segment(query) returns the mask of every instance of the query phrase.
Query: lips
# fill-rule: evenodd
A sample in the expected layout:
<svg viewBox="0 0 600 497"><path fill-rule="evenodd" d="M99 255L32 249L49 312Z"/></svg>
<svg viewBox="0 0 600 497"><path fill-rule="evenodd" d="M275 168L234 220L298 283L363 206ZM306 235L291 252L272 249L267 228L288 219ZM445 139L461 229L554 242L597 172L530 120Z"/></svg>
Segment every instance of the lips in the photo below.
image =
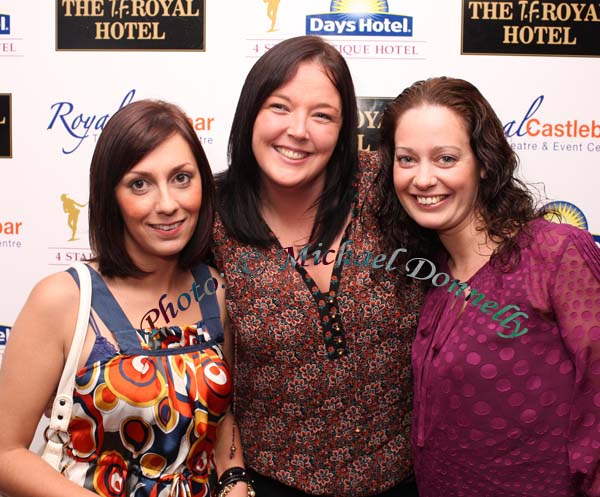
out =
<svg viewBox="0 0 600 497"><path fill-rule="evenodd" d="M183 223L183 221L178 221L173 223L167 224L150 224L150 226L154 229L167 233L177 230Z"/></svg>
<svg viewBox="0 0 600 497"><path fill-rule="evenodd" d="M275 149L278 153L289 159L296 160L300 160L305 158L309 156L308 152L294 150L287 148L276 146Z"/></svg>
<svg viewBox="0 0 600 497"><path fill-rule="evenodd" d="M438 195L434 196L416 196L417 202L422 205L434 205L440 202L448 197L448 195Z"/></svg>

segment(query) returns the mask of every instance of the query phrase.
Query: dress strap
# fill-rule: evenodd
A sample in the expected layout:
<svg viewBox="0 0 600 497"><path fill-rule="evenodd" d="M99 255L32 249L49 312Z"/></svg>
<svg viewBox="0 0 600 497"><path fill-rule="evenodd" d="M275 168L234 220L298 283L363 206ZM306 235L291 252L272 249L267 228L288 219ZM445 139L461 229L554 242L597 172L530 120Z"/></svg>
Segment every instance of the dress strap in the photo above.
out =
<svg viewBox="0 0 600 497"><path fill-rule="evenodd" d="M197 286L203 293L202 297L199 301L201 312L209 334L212 339L218 342L222 342L224 338L224 333L221 321L218 300L216 294L216 285L213 279L208 266L204 264L200 264L191 269ZM214 290L214 293L207 293L207 289L210 291Z"/></svg>
<svg viewBox="0 0 600 497"><path fill-rule="evenodd" d="M100 274L89 266L92 282L92 307L97 314L108 329L113 331L126 329L130 330L134 328L126 316L118 303L106 285Z"/></svg>

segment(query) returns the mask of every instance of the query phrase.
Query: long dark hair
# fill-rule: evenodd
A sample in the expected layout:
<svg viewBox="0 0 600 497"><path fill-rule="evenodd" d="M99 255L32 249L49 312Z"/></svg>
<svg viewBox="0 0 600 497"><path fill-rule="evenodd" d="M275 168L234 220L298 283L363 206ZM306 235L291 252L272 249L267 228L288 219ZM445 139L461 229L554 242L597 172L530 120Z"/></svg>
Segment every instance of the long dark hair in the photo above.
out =
<svg viewBox="0 0 600 497"><path fill-rule="evenodd" d="M200 173L202 189L202 201L198 219L193 235L177 258L181 269L188 269L205 259L209 252L215 209L215 187L211 169L203 149L193 128L187 117L179 107L163 101L141 100L125 106L113 115L104 128L95 147L90 169L89 227L90 244L101 273L108 277L138 277L146 274L136 266L126 251L124 222L115 195L115 188L125 173L166 140L175 134L179 134L190 146Z"/></svg>
<svg viewBox="0 0 600 497"><path fill-rule="evenodd" d="M321 65L339 93L342 105L342 124L336 146L327 166L324 190L318 200L317 213L309 244L320 242L327 248L343 228L352 202L352 180L358 165L357 127L358 121L356 99L352 80L346 61L335 48L317 36L300 36L282 41L265 53L252 67L242 88L229 137L228 156L229 168L217 177L220 215L226 228L238 241L265 248L274 241L260 213L260 169L252 149L252 136L255 119L265 100L277 89L292 79L301 63L315 60Z"/></svg>
<svg viewBox="0 0 600 497"><path fill-rule="evenodd" d="M480 182L477 200L477 209L484 223L484 229L489 237L500 244L493 256L504 266L518 261L520 254L519 247L513 235L524 228L529 221L544 214L535 208L535 201L527 186L514 175L518 166L518 157L506 139L501 122L488 102L475 86L465 80L445 77L437 77L415 82L386 107L381 124L381 144L379 150L382 162L382 168L377 181L377 187L381 202L377 216L387 244L392 247L400 244L408 249L408 254L433 257L443 248L435 231L420 227L409 217L397 198L393 183L394 151L394 136L398 121L407 110L426 104L445 107L456 113L464 122L470 137L470 145L479 165L486 174Z"/></svg>

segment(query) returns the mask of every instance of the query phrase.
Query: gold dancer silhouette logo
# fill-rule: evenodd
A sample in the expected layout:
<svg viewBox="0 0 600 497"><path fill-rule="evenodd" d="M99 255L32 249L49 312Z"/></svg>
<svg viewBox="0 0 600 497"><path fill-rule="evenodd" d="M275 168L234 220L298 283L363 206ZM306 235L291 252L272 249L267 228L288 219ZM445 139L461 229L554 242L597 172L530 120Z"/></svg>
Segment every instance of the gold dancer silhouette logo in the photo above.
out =
<svg viewBox="0 0 600 497"><path fill-rule="evenodd" d="M61 199L63 206L63 210L67 215L67 224L71 231L71 237L68 241L75 241L79 239L76 236L79 216L81 208L85 207L88 203L81 204L70 198L66 194L62 194Z"/></svg>
<svg viewBox="0 0 600 497"><path fill-rule="evenodd" d="M267 15L271 22L270 28L267 32L271 32L275 31L275 26L277 17L277 13L280 0L263 0L267 5Z"/></svg>

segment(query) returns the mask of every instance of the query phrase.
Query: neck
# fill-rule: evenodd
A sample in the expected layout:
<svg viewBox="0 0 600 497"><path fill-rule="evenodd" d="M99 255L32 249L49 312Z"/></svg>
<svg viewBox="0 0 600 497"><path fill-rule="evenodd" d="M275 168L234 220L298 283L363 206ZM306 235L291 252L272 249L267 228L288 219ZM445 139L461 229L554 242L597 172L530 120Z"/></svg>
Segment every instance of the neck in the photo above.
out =
<svg viewBox="0 0 600 497"><path fill-rule="evenodd" d="M170 258L165 258L156 257L152 258L146 258L142 261L133 259L137 267L148 273L137 280L139 285L147 289L159 289L166 292L176 287L184 274L178 266L178 261L176 257Z"/></svg>
<svg viewBox="0 0 600 497"><path fill-rule="evenodd" d="M318 185L312 184L304 188L290 189L278 188L271 185L262 187L262 201L261 212L265 221L277 237L282 241L292 238L294 243L297 242L303 245L307 242L314 225L318 207L318 199L323 190L325 180L319 180Z"/></svg>
<svg viewBox="0 0 600 497"><path fill-rule="evenodd" d="M438 232L441 241L450 256L449 266L454 276L462 281L467 280L486 263L487 263L498 244L489 239L485 230L479 230L476 228L483 225L479 219L477 222L472 222L465 226L457 228L451 232Z"/></svg>

